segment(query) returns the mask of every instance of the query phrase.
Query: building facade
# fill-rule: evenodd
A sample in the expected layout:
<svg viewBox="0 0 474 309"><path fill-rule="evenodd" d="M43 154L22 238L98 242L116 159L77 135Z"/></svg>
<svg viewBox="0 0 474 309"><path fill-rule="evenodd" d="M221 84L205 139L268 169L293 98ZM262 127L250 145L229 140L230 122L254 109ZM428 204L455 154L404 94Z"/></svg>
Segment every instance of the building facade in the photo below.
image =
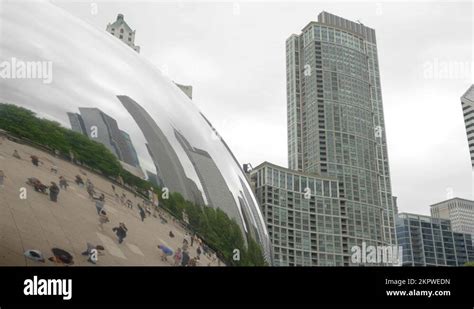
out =
<svg viewBox="0 0 474 309"><path fill-rule="evenodd" d="M465 233L469 234L474 235L474 201L460 198L454 198L438 203L434 204L430 206L431 210L431 216L434 218L446 219L451 221L452 231L460 233Z"/></svg>
<svg viewBox="0 0 474 309"><path fill-rule="evenodd" d="M131 29L129 25L124 21L124 14L118 14L116 21L107 25L106 30L108 32L120 40L138 53L140 52L140 47L134 44L135 40L135 35L136 31Z"/></svg>
<svg viewBox="0 0 474 309"><path fill-rule="evenodd" d="M264 162L251 171L251 180L264 217L267 223L267 227L273 247L273 265L278 266L342 266L350 264L350 247L342 241L348 234L348 227L347 214L343 210L339 196L338 182L336 178L327 176L321 176L295 171L266 162Z"/></svg>
<svg viewBox="0 0 474 309"><path fill-rule="evenodd" d="M472 238L471 234L457 233L453 231L450 220L434 218L416 214L400 213L397 218L396 223L396 227L398 243L403 249L402 266L462 266L469 261L474 261L474 252Z"/></svg>
<svg viewBox="0 0 474 309"><path fill-rule="evenodd" d="M292 34L286 42L287 88L288 163L290 169L312 174L317 174L337 178L340 199L340 212L346 214L348 230L341 243L347 247L360 246L364 241L367 245L382 246L396 246L395 227L395 211L392 197L380 79L375 31L361 24L344 19L326 12L318 14L318 22L309 22L300 35Z"/></svg>
<svg viewBox="0 0 474 309"><path fill-rule="evenodd" d="M474 85L470 85L472 86L465 92L461 98L461 102L463 113L466 131L469 148L471 163L474 168Z"/></svg>

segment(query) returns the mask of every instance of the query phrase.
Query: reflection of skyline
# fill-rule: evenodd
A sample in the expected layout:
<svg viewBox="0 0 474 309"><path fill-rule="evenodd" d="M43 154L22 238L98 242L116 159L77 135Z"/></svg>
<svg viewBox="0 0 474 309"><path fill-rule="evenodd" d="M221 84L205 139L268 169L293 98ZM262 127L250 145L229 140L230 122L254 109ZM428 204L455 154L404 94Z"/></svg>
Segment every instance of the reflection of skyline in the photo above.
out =
<svg viewBox="0 0 474 309"><path fill-rule="evenodd" d="M142 132L147 142L147 148L150 155L155 164L158 181L168 188L170 192L178 192L182 194L184 199L203 205L204 202L202 194L195 182L187 177L184 169L178 156L165 135L145 109L132 99L127 96L118 95L117 97L133 118Z"/></svg>
<svg viewBox="0 0 474 309"><path fill-rule="evenodd" d="M136 174L140 166L137 154L132 142L129 134L119 128L116 120L99 109L97 108L87 108L79 107L79 113L67 113L71 125L71 129L79 133L83 134L96 141L102 144L112 152L123 164L126 169ZM142 173L138 172L141 178Z"/></svg>
<svg viewBox="0 0 474 309"><path fill-rule="evenodd" d="M226 183L225 179L209 153L201 149L194 148L184 136L180 132L175 129L175 136L193 165L194 168L203 187L204 193L208 202L208 206L224 209L227 213L231 213L233 217L240 218L235 200Z"/></svg>

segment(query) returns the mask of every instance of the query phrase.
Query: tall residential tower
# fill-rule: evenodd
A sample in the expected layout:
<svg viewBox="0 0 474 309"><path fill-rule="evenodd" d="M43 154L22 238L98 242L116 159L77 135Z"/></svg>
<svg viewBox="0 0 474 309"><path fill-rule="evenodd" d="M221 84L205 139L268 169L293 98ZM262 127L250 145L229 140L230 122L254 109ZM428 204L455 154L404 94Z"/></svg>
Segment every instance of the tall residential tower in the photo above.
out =
<svg viewBox="0 0 474 309"><path fill-rule="evenodd" d="M364 242L368 245L396 245L394 211L391 187L379 69L375 31L360 23L356 23L322 11L318 16L318 22L309 22L300 35L293 34L286 40L287 84L288 164L290 169L312 174L337 178L340 201L340 213L346 214L341 220L341 226L347 226L346 230L342 229L339 235L342 245L350 248L355 245L360 245Z"/></svg>

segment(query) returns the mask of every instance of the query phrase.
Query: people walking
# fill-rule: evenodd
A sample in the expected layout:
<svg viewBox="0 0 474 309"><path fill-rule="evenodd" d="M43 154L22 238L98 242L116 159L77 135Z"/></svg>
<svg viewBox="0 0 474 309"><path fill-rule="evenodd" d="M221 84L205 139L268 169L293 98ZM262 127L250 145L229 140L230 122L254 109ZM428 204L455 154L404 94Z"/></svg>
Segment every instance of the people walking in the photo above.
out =
<svg viewBox="0 0 474 309"><path fill-rule="evenodd" d="M181 262L182 257L182 253L181 248L178 248L175 253L174 258L174 266L179 266Z"/></svg>
<svg viewBox="0 0 474 309"><path fill-rule="evenodd" d="M200 247L199 246L196 250L197 255L197 259L199 260L202 252Z"/></svg>
<svg viewBox="0 0 474 309"><path fill-rule="evenodd" d="M108 223L110 221L105 210L103 209L101 209L99 215L99 225L101 230L103 231L103 225L104 223Z"/></svg>
<svg viewBox="0 0 474 309"><path fill-rule="evenodd" d="M119 226L112 229L116 234L118 238L118 242L121 243L122 243L124 238L126 237L128 230L125 225L124 223L119 223Z"/></svg>
<svg viewBox="0 0 474 309"><path fill-rule="evenodd" d="M93 197L93 198L96 202L95 201L95 206L98 214L100 215L100 211L105 207L105 195L103 194L101 194L99 198L97 198Z"/></svg>
<svg viewBox="0 0 474 309"><path fill-rule="evenodd" d="M14 157L18 159L22 159L21 158L17 150L15 149L12 155Z"/></svg>
<svg viewBox="0 0 474 309"><path fill-rule="evenodd" d="M185 251L183 251L182 254L181 262L181 266L187 266L189 262L190 258L188 253Z"/></svg>
<svg viewBox="0 0 474 309"><path fill-rule="evenodd" d="M30 156L32 164L37 167L39 166L39 159L36 155L32 155Z"/></svg>
<svg viewBox="0 0 474 309"><path fill-rule="evenodd" d="M88 195L89 193L89 198L92 199L94 198L94 194L95 192L93 183L89 180L91 179L87 179L86 182L86 188Z"/></svg>
<svg viewBox="0 0 474 309"><path fill-rule="evenodd" d="M3 188L4 186L4 180L6 177L3 170L0 170L0 188Z"/></svg>
<svg viewBox="0 0 474 309"><path fill-rule="evenodd" d="M137 204L138 208L139 208L139 212L142 222L143 222L146 216L145 212L142 206L139 205L141 204Z"/></svg>
<svg viewBox="0 0 474 309"><path fill-rule="evenodd" d="M57 202L57 198L60 191L60 189L55 182L51 182L51 186L49 187L50 199L51 201L56 202Z"/></svg>
<svg viewBox="0 0 474 309"><path fill-rule="evenodd" d="M163 261L167 261L167 257L173 255L173 251L169 248L163 245L158 245L158 248L162 250L161 259Z"/></svg>
<svg viewBox="0 0 474 309"><path fill-rule="evenodd" d="M59 179L59 185L61 189L67 190L67 188L69 185L67 181L64 176L60 176Z"/></svg>
<svg viewBox="0 0 474 309"><path fill-rule="evenodd" d="M80 175L76 175L75 178L75 182L78 186L82 187L84 186L84 182L81 176Z"/></svg>

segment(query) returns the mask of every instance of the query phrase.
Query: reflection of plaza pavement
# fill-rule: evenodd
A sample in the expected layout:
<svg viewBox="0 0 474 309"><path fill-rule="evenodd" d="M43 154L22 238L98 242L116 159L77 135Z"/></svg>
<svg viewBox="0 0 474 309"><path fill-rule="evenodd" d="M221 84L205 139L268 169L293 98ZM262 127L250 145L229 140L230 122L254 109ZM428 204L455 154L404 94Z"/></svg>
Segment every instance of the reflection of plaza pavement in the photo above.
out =
<svg viewBox="0 0 474 309"><path fill-rule="evenodd" d="M105 253L99 256L98 265L171 265L172 259L162 263L157 245L163 244L175 250L181 246L185 230L173 223L171 219L164 225L158 219L148 215L142 223L137 207L130 209L116 201L110 182L101 176L89 172L82 178L90 177L98 193L104 193L106 197L106 209L110 222L104 224L104 230L100 230L98 217L94 202L89 199L86 190L77 186L73 180L76 174L80 174L79 167L34 148L0 138L0 170L4 171L6 176L3 188L0 188L0 265L52 265L52 262L40 263L26 259L23 254L25 250L32 249L40 250L46 258L52 256L51 248L56 247L66 250L74 256L75 265L91 265L81 253L85 251L87 242L105 247ZM59 176L64 176L68 180L69 186L67 190L60 190L57 203L51 202L48 195L39 193L25 183L28 177L35 177L48 186L52 180L59 185ZM123 244L118 244L117 237L111 229L123 221L129 230ZM139 198L134 198L133 194L116 186L116 192L120 195L124 192L135 205L144 202ZM38 156L43 163L38 167L33 166L29 157L34 154ZM200 265L208 265L210 259L201 255ZM20 199L21 188L26 188L27 199ZM58 174L51 173L50 169L53 164L58 166ZM196 246L189 248L191 257L196 256ZM21 160L12 157L14 149L18 150ZM174 239L168 236L170 229L175 234Z"/></svg>

